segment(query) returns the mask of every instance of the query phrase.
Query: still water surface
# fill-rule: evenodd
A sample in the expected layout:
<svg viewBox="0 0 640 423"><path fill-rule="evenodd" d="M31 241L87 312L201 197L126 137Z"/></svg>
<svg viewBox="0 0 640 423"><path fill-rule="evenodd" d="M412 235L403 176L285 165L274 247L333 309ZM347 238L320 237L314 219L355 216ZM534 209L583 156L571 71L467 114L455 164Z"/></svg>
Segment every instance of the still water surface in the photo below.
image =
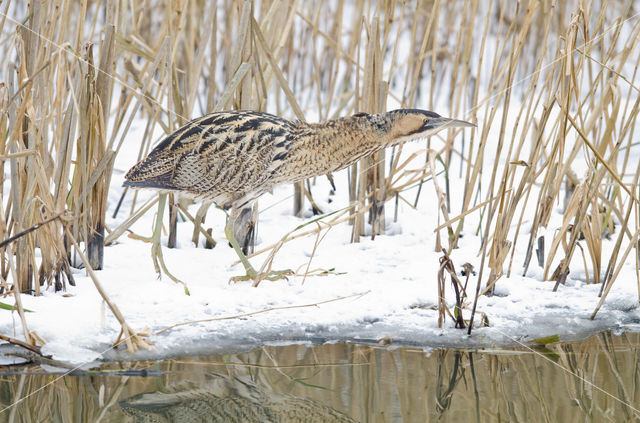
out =
<svg viewBox="0 0 640 423"><path fill-rule="evenodd" d="M533 350L437 350L429 352L403 347L376 347L344 343L317 345L266 346L248 353L183 357L160 362L106 363L100 371L64 377L44 373L38 365L0 368L0 408L18 403L0 414L0 421L17 422L203 422L215 421L420 422L610 422L640 421L640 335L603 333L580 342L550 344Z"/></svg>

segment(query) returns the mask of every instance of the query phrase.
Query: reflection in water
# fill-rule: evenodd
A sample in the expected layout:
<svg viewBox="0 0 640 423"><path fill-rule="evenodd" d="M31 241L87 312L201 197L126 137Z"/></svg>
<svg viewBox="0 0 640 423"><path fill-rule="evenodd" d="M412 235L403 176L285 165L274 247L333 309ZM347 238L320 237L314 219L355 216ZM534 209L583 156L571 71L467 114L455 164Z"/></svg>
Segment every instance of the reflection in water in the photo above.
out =
<svg viewBox="0 0 640 423"><path fill-rule="evenodd" d="M167 422L294 422L300 421L309 422L354 422L354 420L318 402L305 398L265 391L252 383L243 381L236 377L231 378L220 375L212 375L212 380L206 383L203 387L171 393L157 392L140 394L119 403L126 414L133 416L136 423Z"/></svg>
<svg viewBox="0 0 640 423"><path fill-rule="evenodd" d="M146 377L94 373L57 379L35 366L0 370L0 409L21 401L0 413L0 421L22 422L69 421L135 422L216 421L302 421L423 422L486 421L535 422L640 421L640 334L625 334L620 336L604 333L581 342L549 345L536 351L466 351L440 350L429 353L409 348L381 348L343 343L314 346L296 345L260 348L249 353L190 357L159 362L107 363L102 370L127 370L129 375L135 375L137 370L153 371Z"/></svg>

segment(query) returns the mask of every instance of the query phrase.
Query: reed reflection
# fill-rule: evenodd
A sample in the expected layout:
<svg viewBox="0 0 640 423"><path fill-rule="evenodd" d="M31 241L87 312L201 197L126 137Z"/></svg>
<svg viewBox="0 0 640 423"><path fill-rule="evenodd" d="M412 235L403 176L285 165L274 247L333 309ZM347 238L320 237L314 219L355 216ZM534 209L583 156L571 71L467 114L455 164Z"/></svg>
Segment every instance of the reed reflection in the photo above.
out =
<svg viewBox="0 0 640 423"><path fill-rule="evenodd" d="M540 421L544 422L629 421L639 419L639 335L603 333L581 342L552 344L535 350L515 351L510 350L470 351L439 350L430 352L410 348L378 347L348 344L269 346L246 353L189 357L158 362L108 363L100 370L60 378L43 372L39 365L5 368L0 383L0 405L4 408L18 401L0 415L0 421L25 422L58 421L144 422L183 421L309 421L362 422Z"/></svg>

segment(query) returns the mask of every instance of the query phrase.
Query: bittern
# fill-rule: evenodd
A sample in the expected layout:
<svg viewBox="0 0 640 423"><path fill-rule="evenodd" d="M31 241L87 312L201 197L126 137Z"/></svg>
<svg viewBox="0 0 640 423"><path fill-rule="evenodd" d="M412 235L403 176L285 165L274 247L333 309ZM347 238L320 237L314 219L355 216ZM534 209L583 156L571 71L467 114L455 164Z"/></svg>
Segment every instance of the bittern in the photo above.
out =
<svg viewBox="0 0 640 423"><path fill-rule="evenodd" d="M149 188L211 202L225 209L231 208L225 229L225 235L246 269L246 276L237 279L275 279L285 276L285 272L274 271L259 275L243 253L234 235L234 223L241 210L250 205L263 194L279 184L296 182L343 169L362 158L386 147L424 138L444 128L476 126L468 122L442 117L433 112L415 109L401 109L379 114L361 113L320 123L292 121L266 113L251 111L229 111L212 113L193 120L162 140L147 156L128 171L124 185L136 188Z"/></svg>

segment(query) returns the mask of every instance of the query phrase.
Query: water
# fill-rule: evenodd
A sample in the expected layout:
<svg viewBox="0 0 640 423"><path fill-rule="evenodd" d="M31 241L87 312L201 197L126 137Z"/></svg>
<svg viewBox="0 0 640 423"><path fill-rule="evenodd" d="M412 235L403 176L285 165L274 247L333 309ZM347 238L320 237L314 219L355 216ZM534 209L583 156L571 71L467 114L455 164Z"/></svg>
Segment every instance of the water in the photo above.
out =
<svg viewBox="0 0 640 423"><path fill-rule="evenodd" d="M607 332L580 342L558 343L532 350L438 350L427 352L417 349L397 347L376 347L343 343L316 345L267 346L246 353L184 357L158 362L108 363L92 373L63 376L45 373L39 365L0 368L0 407L20 402L0 413L0 421L23 422L162 422L250 421L421 422L427 421L460 422L619 422L640 420L640 334L615 335Z"/></svg>

